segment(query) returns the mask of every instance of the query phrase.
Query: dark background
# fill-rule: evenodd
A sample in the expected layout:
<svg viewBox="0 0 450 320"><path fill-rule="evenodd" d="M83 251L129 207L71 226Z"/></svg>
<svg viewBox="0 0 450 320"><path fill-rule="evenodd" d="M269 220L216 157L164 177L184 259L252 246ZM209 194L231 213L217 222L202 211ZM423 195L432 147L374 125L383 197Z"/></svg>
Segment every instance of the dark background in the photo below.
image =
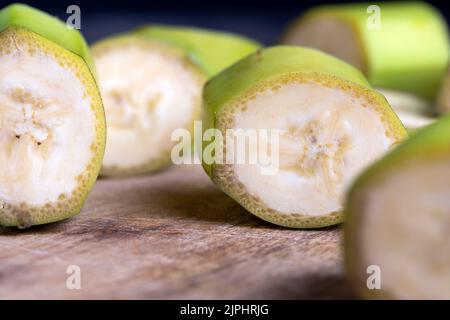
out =
<svg viewBox="0 0 450 320"><path fill-rule="evenodd" d="M97 1L93 0L87 1L43 0L45 1L22 1L57 16L64 20L68 17L65 9L71 4L78 4L81 9L81 20L82 32L90 43L112 34L129 30L146 23L160 23L195 26L235 32L251 37L267 45L275 43L289 21L297 16L307 8L320 4L328 3L351 2L357 1L321 1L251 0L231 1L215 0L188 0L184 1L178 0L156 0L140 1L136 0L108 1ZM450 1L427 1L442 11L448 22L450 19ZM12 2L0 0L1 7L7 5Z"/></svg>

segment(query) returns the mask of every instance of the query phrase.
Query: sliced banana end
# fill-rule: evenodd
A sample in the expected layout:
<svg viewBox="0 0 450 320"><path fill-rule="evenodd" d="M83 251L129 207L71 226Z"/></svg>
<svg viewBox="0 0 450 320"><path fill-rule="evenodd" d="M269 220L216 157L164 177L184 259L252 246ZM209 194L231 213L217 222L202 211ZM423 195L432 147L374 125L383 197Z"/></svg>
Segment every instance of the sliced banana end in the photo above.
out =
<svg viewBox="0 0 450 320"><path fill-rule="evenodd" d="M364 48L357 31L349 22L329 15L323 15L317 14L305 18L295 23L287 32L281 41L283 44L303 46L317 49L337 57L351 64L360 70L366 71L367 67L367 62L365 56Z"/></svg>
<svg viewBox="0 0 450 320"><path fill-rule="evenodd" d="M450 158L441 156L431 159L429 155L425 159L417 158L398 165L373 178L372 183L364 187L359 186L349 200L349 215L346 224L346 252L349 275L363 296L375 298L410 299L450 299L450 184ZM377 274L367 273L370 266ZM379 277L379 279L369 279L370 275Z"/></svg>
<svg viewBox="0 0 450 320"><path fill-rule="evenodd" d="M400 119L403 124L407 129L412 130L419 129L433 123L436 119L433 114L433 109L431 103L422 98L410 93L381 88L377 88L376 90L385 96L387 100Z"/></svg>
<svg viewBox="0 0 450 320"><path fill-rule="evenodd" d="M265 162L238 164L221 164L213 166L212 179L226 192L251 212L265 220L283 226L298 228L317 228L336 224L343 221L343 198L347 188L361 171L395 145L404 137L404 129L398 130L397 126L398 120L392 112L386 112L386 103L382 97L366 89L331 77L294 74L280 78L272 82L267 82L241 98L218 116L218 128L223 132L229 129L279 130L280 134L278 142L279 158L278 171L274 174L263 174L262 168ZM264 159L266 148L257 149L259 159ZM278 150L273 140L269 140L270 150ZM229 151L225 147L224 154Z"/></svg>
<svg viewBox="0 0 450 320"><path fill-rule="evenodd" d="M132 36L105 41L93 47L94 58L97 66L100 86L104 102L108 129L106 150L101 175L139 174L159 169L170 164L170 152L176 142L171 141L171 134L176 129L182 128L191 129L195 119L200 118L201 94L204 77L192 63L183 54L166 46L136 37Z"/></svg>
<svg viewBox="0 0 450 320"><path fill-rule="evenodd" d="M25 29L11 27L0 33L0 212L0 225L26 227L33 225L52 222L66 218L78 213L99 172L105 141L105 122L101 100L94 80L88 68L82 59L52 42Z"/></svg>

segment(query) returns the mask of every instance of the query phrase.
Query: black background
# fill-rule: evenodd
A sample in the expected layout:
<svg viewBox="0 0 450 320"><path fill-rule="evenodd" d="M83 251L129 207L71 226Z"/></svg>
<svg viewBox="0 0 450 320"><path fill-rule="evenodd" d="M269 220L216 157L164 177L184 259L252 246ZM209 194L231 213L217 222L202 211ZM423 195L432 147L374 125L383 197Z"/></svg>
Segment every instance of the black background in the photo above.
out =
<svg viewBox="0 0 450 320"><path fill-rule="evenodd" d="M108 1L44 0L46 1L22 1L33 6L46 11L64 20L68 17L65 9L71 4L75 4L81 7L81 31L90 43L112 34L129 30L146 23L160 23L195 26L235 32L251 37L267 45L275 43L289 21L297 16L306 9L315 5L327 3L352 2L357 1L321 1L251 0L231 1L215 0L176 0L156 0L140 1L136 0ZM446 18L450 22L450 1L428 1L440 10ZM8 5L10 1L0 0L1 7Z"/></svg>

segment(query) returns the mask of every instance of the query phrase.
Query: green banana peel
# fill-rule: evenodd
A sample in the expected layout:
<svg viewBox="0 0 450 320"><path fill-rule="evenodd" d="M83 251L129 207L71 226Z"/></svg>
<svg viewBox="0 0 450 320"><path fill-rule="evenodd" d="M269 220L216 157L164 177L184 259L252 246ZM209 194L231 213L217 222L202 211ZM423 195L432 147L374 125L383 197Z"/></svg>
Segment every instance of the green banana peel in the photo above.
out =
<svg viewBox="0 0 450 320"><path fill-rule="evenodd" d="M437 10L425 2L404 2L361 3L321 6L311 9L294 22L288 29L282 39L282 43L303 45L315 47L335 55L353 64L362 70L372 85L383 88L409 92L416 94L429 100L435 99L449 60L449 49L448 32L445 20ZM354 49L345 51L345 46Z"/></svg>
<svg viewBox="0 0 450 320"><path fill-rule="evenodd" d="M84 60L89 67L93 75L96 76L95 68L91 54L88 46L82 35L76 30L68 26L58 19L27 5L16 3L3 8L0 12L0 32L9 27L17 27L26 29L35 33L53 42L79 56Z"/></svg>
<svg viewBox="0 0 450 320"><path fill-rule="evenodd" d="M170 45L178 47L186 51L193 61L197 63L208 76L212 76L231 65L237 61L257 50L261 45L255 41L248 38L230 33L209 30L189 27L158 25L150 25L139 28L134 33L140 35L152 40L161 41Z"/></svg>

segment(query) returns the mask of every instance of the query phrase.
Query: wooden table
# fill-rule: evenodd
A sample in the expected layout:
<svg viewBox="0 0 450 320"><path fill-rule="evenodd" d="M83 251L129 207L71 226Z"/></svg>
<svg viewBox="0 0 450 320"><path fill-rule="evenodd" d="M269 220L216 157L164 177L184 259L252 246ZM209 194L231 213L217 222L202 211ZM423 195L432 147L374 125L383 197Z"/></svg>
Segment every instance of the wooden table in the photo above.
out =
<svg viewBox="0 0 450 320"><path fill-rule="evenodd" d="M337 228L307 231L287 229L271 225L253 216L216 188L198 166L172 167L155 175L117 179L102 179L98 181L81 214L63 222L21 230L14 228L0 228L0 298L15 298L126 299L130 298L163 299L255 299L348 298L352 296L344 277L342 266L341 231ZM66 286L68 265L80 266L81 273L81 290L69 290Z"/></svg>

